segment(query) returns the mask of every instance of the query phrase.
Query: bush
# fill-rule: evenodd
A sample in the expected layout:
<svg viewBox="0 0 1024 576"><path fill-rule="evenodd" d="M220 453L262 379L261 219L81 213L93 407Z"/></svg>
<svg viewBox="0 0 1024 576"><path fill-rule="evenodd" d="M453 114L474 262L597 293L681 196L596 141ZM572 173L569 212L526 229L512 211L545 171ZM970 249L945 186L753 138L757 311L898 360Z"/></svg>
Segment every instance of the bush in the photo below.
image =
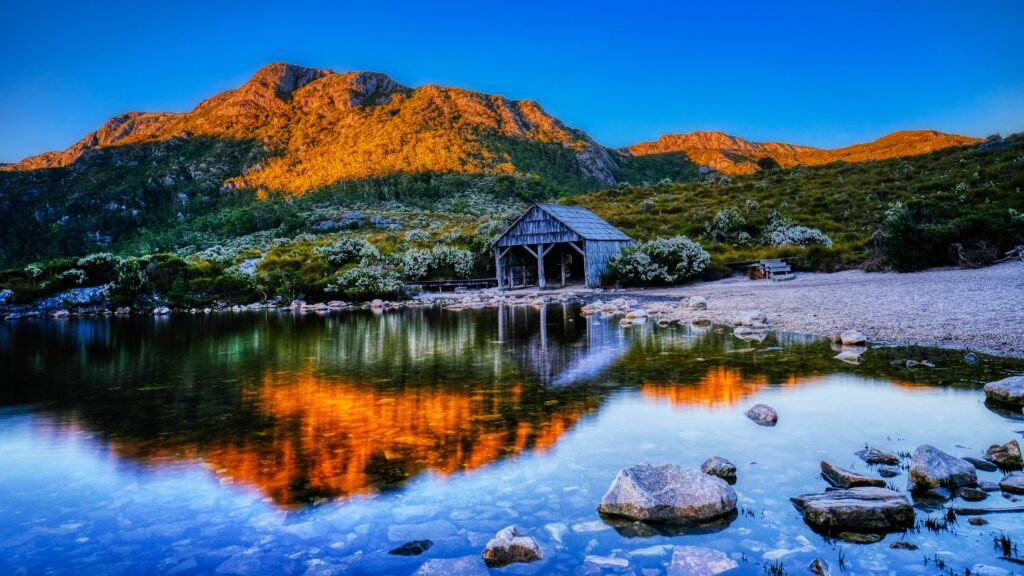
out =
<svg viewBox="0 0 1024 576"><path fill-rule="evenodd" d="M785 246L797 246L820 245L829 247L833 245L832 239L818 229L798 225L794 222L775 213L769 217L762 235L763 240L766 245L778 247Z"/></svg>
<svg viewBox="0 0 1024 576"><path fill-rule="evenodd" d="M710 241L738 243L740 239L748 239L750 235L742 236L747 223L744 218L736 208L728 208L718 212L713 219L705 223L706 236Z"/></svg>
<svg viewBox="0 0 1024 576"><path fill-rule="evenodd" d="M376 298L397 298L403 291L404 287L400 276L397 272L379 267L355 267L338 274L328 284L325 290L329 293L337 294L348 299L360 301Z"/></svg>
<svg viewBox="0 0 1024 576"><path fill-rule="evenodd" d="M431 277L445 277L466 278L470 276L473 270L475 261L473 253L467 250L445 246L437 246L431 249L417 250L410 250L404 253L401 260L406 279L421 279Z"/></svg>
<svg viewBox="0 0 1024 576"><path fill-rule="evenodd" d="M314 249L315 253L321 256L328 265L339 266L354 262L362 262L375 261L380 258L380 252L374 245L364 240L353 238L341 238L336 243L318 247Z"/></svg>
<svg viewBox="0 0 1024 576"><path fill-rule="evenodd" d="M140 261L134 258L126 258L116 265L114 278L106 292L108 300L112 306L122 306L134 304L137 298L145 292L149 286L148 278L145 271L140 264Z"/></svg>
<svg viewBox="0 0 1024 576"><path fill-rule="evenodd" d="M626 248L609 260L609 270L615 280L624 285L635 286L678 283L694 277L704 271L710 263L710 255L697 243L684 236L677 236L672 238L652 240L635 244Z"/></svg>

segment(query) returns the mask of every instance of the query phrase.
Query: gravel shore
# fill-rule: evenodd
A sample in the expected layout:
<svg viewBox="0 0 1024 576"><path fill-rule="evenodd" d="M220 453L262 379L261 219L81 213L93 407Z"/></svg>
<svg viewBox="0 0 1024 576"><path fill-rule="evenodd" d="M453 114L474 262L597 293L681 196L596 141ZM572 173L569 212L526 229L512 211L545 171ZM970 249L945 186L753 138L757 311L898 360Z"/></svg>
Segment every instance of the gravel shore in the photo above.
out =
<svg viewBox="0 0 1024 576"><path fill-rule="evenodd" d="M799 273L794 280L780 282L754 281L741 277L663 289L617 290L608 293L636 298L642 302L675 300L684 296L703 295L709 300L707 315L715 322L730 322L738 312L758 309L766 313L772 327L809 334L829 335L836 331L853 328L861 330L873 341L901 344L929 345L969 350L1024 359L1024 264L1016 261L979 269L938 269L914 273L866 273L858 270L833 273Z"/></svg>

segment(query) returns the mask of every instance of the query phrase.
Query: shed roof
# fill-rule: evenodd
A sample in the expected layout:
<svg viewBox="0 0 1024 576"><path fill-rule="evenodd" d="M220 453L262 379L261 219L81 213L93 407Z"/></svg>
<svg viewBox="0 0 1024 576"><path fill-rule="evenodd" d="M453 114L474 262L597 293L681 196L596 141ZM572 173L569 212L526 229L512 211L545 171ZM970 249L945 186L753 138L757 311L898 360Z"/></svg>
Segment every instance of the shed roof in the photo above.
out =
<svg viewBox="0 0 1024 576"><path fill-rule="evenodd" d="M589 210L581 207L567 206L552 204L540 204L536 206L567 226L586 240L605 240L630 241L630 237Z"/></svg>

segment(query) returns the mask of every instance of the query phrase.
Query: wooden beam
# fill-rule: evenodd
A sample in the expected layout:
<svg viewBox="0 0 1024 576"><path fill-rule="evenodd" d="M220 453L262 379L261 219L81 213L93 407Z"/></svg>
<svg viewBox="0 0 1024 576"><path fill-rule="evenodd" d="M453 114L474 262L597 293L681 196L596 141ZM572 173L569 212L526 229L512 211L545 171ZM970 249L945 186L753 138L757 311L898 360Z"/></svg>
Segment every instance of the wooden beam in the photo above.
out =
<svg viewBox="0 0 1024 576"><path fill-rule="evenodd" d="M586 255L584 249L583 249L578 246L573 242L568 242L568 244L572 247L578 252L585 257Z"/></svg>
<svg viewBox="0 0 1024 576"><path fill-rule="evenodd" d="M547 247L547 248L543 250L542 256L546 256L546 254L555 246L554 242Z"/></svg>
<svg viewBox="0 0 1024 576"><path fill-rule="evenodd" d="M522 245L523 248L536 258L537 256L538 258L538 253L532 249L527 245Z"/></svg>
<svg viewBox="0 0 1024 576"><path fill-rule="evenodd" d="M566 254L562 251L560 261L561 259L561 285L563 288L566 284Z"/></svg>
<svg viewBox="0 0 1024 576"><path fill-rule="evenodd" d="M504 288L503 284L502 263L501 265L502 258L502 254L500 249L495 250L496 270L496 277L499 290Z"/></svg>

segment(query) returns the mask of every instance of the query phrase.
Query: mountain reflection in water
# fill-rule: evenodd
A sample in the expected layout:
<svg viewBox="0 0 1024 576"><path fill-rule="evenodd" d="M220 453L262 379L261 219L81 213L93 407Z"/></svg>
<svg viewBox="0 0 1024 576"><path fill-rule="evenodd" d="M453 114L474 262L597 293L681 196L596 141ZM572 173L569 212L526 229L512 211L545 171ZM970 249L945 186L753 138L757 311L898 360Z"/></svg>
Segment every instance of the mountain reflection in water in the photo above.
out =
<svg viewBox="0 0 1024 576"><path fill-rule="evenodd" d="M149 466L199 459L223 478L255 487L279 505L290 507L317 501L398 488L423 472L445 475L477 468L530 451L546 451L589 414L595 413L615 388L637 387L644 396L694 406L734 404L769 386L796 386L843 369L822 339L775 333L756 345L732 337L727 331L646 325L623 328L611 320L581 317L576 306L555 305L540 309L505 307L493 310L451 312L433 308L374 314L291 315L286 313L91 319L6 323L0 326L0 367L11 377L0 393L3 405L30 403L49 422L44 433L87 431L120 457ZM910 375L910 384L936 377L923 373ZM880 362L875 370L890 370Z"/></svg>

